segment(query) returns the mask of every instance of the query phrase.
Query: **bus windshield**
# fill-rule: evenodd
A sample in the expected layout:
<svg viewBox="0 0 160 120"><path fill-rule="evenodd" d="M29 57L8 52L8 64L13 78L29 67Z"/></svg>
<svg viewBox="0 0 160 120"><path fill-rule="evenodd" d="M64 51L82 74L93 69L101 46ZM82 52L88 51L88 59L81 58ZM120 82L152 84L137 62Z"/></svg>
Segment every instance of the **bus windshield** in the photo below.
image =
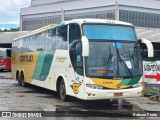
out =
<svg viewBox="0 0 160 120"><path fill-rule="evenodd" d="M98 25L96 28L96 25L90 25L85 24L84 26L83 24L83 29L84 35L88 38L89 42L89 56L85 58L86 70L86 76L95 77L111 78L116 77L120 77L129 78L137 76L137 77L142 75L142 67L141 63L140 50L139 46L136 45L136 36L134 30L134 28L127 26L120 26L102 25Z"/></svg>
<svg viewBox="0 0 160 120"><path fill-rule="evenodd" d="M126 40L135 41L137 39L134 31L134 28L130 26L125 26L115 25L99 24L84 24L83 27L83 32L85 36L89 39L96 40L105 40L103 39L112 40Z"/></svg>

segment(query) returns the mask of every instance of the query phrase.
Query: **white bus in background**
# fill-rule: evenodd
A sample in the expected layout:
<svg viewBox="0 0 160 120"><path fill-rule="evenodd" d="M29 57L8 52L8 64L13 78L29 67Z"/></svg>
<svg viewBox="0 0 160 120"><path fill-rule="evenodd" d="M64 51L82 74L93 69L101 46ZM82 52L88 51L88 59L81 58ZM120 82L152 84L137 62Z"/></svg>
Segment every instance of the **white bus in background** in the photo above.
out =
<svg viewBox="0 0 160 120"><path fill-rule="evenodd" d="M142 90L142 61L140 53L140 48L138 44L138 40L135 33L134 26L129 23L119 21L98 19L77 19L65 22L58 25L44 29L14 40L12 44L12 74L14 78L18 80L19 85L25 86L25 83L28 83L42 87L52 90L57 91L60 95L61 100L67 100L68 96L72 96L80 99L87 100L92 100L113 99L131 97L140 97ZM148 45L147 40L142 40L142 42Z"/></svg>

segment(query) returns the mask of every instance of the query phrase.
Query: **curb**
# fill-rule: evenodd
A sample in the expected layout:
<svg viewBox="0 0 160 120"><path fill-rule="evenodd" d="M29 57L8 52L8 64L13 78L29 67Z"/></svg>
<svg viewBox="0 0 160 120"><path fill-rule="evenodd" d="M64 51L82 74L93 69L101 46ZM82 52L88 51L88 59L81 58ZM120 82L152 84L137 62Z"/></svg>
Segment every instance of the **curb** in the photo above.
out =
<svg viewBox="0 0 160 120"><path fill-rule="evenodd" d="M12 79L14 78L10 77L0 76L0 79Z"/></svg>

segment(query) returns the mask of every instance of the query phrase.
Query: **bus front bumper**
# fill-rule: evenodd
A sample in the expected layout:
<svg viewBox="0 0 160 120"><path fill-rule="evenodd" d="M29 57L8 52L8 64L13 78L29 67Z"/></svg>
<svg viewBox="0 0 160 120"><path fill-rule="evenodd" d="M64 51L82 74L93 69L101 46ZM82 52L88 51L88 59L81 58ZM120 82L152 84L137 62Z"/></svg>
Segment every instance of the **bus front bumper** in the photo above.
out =
<svg viewBox="0 0 160 120"><path fill-rule="evenodd" d="M97 100L112 99L125 98L136 97L140 97L142 94L142 87L139 87L135 88L127 89L111 90L104 90L96 89L86 88L86 90L84 96L84 100Z"/></svg>

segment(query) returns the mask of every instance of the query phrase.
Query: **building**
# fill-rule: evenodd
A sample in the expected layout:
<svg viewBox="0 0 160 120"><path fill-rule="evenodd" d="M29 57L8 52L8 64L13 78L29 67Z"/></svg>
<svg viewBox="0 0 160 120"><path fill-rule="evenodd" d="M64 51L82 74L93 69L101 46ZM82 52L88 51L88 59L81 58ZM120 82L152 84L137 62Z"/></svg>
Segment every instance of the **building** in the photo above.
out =
<svg viewBox="0 0 160 120"><path fill-rule="evenodd" d="M58 3L69 2L78 1L80 0L44 0L46 1L42 0L31 0L31 4L32 8L34 6L46 5Z"/></svg>
<svg viewBox="0 0 160 120"><path fill-rule="evenodd" d="M21 23L20 27L22 31L34 30L41 27L45 26L49 24L55 24L59 23L63 20L68 20L80 18L92 18L111 19L115 19L117 20L129 22L138 27L156 28L160 28L160 1L156 0L44 0L31 0L31 6L26 8L22 8L21 11L21 15L20 19Z"/></svg>
<svg viewBox="0 0 160 120"><path fill-rule="evenodd" d="M30 34L32 32L30 31L19 31L17 32L1 32L0 35L0 48L11 48L12 44L12 40L19 37L23 36L27 34Z"/></svg>

